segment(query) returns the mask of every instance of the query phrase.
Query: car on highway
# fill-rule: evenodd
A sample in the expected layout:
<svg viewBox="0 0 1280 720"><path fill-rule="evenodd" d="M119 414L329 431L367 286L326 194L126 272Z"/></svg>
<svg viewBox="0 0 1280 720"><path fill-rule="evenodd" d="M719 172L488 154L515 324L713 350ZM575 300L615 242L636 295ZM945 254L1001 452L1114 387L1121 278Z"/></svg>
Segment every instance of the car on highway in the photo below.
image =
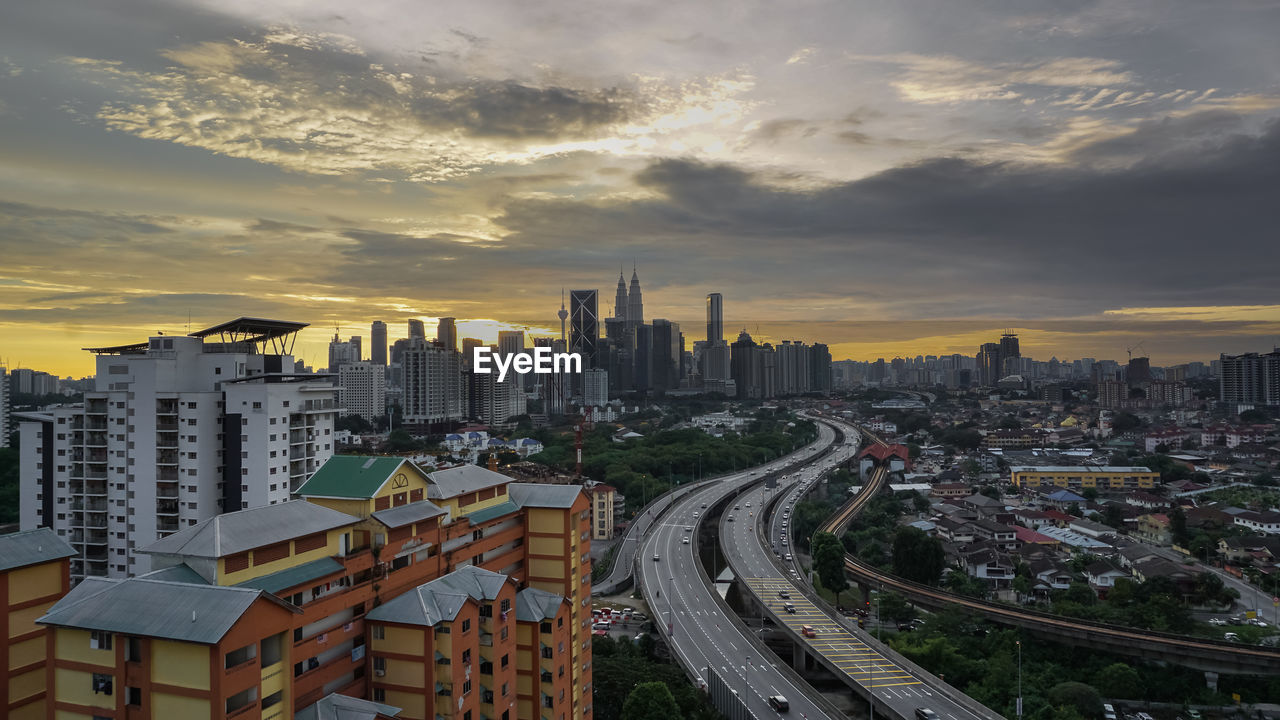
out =
<svg viewBox="0 0 1280 720"><path fill-rule="evenodd" d="M804 637L811 638L816 638L816 631L812 626L808 625L803 625L801 629L801 633Z"/></svg>
<svg viewBox="0 0 1280 720"><path fill-rule="evenodd" d="M789 704L786 698L781 695L768 696L768 703L771 708L780 713L787 712L789 709Z"/></svg>
<svg viewBox="0 0 1280 720"><path fill-rule="evenodd" d="M790 555L789 553L785 555L784 560L788 562L792 561L793 558L791 554Z"/></svg>
<svg viewBox="0 0 1280 720"><path fill-rule="evenodd" d="M654 554L652 558L654 562L655 561L656 562L660 560L660 556L658 554Z"/></svg>
<svg viewBox="0 0 1280 720"><path fill-rule="evenodd" d="M740 506L738 505L734 505L733 509L735 510L739 510L740 508Z"/></svg>
<svg viewBox="0 0 1280 720"><path fill-rule="evenodd" d="M1240 642L1240 637L1237 633L1233 632L1224 633L1224 640L1232 642Z"/></svg>
<svg viewBox="0 0 1280 720"><path fill-rule="evenodd" d="M785 602L783 608L786 613L792 614L796 614L796 606L790 602Z"/></svg>
<svg viewBox="0 0 1280 720"><path fill-rule="evenodd" d="M685 532L690 532L692 531L692 527L690 526L685 526L684 529Z"/></svg>
<svg viewBox="0 0 1280 720"><path fill-rule="evenodd" d="M1208 624L1216 626L1223 626L1227 625L1227 621L1225 619L1216 617L1208 619Z"/></svg>
<svg viewBox="0 0 1280 720"><path fill-rule="evenodd" d="M730 522L734 522L734 518L735 519L733 515L729 515L727 518L727 521Z"/></svg>
<svg viewBox="0 0 1280 720"><path fill-rule="evenodd" d="M592 630L609 630L611 627L611 623L607 622L597 622L592 624Z"/></svg>
<svg viewBox="0 0 1280 720"><path fill-rule="evenodd" d="M917 708L915 711L915 717L919 720L938 720L938 716L936 712L928 708Z"/></svg>
<svg viewBox="0 0 1280 720"><path fill-rule="evenodd" d="M781 599L790 599L790 595L789 591L785 590L778 591L778 597Z"/></svg>
<svg viewBox="0 0 1280 720"><path fill-rule="evenodd" d="M688 537L684 537L682 540L682 544L690 544L690 541Z"/></svg>
<svg viewBox="0 0 1280 720"><path fill-rule="evenodd" d="M1258 627L1263 628L1268 627L1267 623L1259 618L1253 618L1248 620L1248 624Z"/></svg>
<svg viewBox="0 0 1280 720"><path fill-rule="evenodd" d="M1104 715L1104 720L1119 720L1114 707L1111 704L1103 703Z"/></svg>

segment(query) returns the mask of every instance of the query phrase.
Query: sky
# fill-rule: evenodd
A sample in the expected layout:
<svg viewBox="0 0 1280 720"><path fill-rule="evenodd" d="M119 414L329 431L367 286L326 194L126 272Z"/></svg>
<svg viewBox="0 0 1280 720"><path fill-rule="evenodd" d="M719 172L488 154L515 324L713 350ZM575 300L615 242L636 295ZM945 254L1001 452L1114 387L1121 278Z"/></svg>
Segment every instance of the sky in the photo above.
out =
<svg viewBox="0 0 1280 720"><path fill-rule="evenodd" d="M461 334L493 340L501 327L552 335L562 288L598 288L608 316L619 271L640 273L647 315L680 321L688 344L705 336L705 294L723 293L727 334L828 343L836 360L974 351L1008 327L1020 333L1024 356L1122 358L1131 347L1164 365L1280 346L1280 42L1280 2L1268 0L1030 0L719 2L449 2L47 0L6 7L0 44L0 364L79 376L93 372L87 347L127 343L249 315L311 323L297 346L304 362L323 366L329 336L362 334L379 318L400 338L409 318L459 317Z"/></svg>

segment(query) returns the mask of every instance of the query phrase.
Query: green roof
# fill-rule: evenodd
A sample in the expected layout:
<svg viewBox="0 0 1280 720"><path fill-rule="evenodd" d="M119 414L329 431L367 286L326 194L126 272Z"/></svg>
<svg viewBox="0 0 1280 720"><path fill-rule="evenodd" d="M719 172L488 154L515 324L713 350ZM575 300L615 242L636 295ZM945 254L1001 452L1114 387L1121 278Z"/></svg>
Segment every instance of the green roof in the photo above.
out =
<svg viewBox="0 0 1280 720"><path fill-rule="evenodd" d="M519 511L520 507L514 502L509 500L502 503L470 513L466 516L472 526L515 512Z"/></svg>
<svg viewBox="0 0 1280 720"><path fill-rule="evenodd" d="M264 590L268 592L275 593L342 571L344 567L331 557L325 557L320 559L237 584L236 587Z"/></svg>
<svg viewBox="0 0 1280 720"><path fill-rule="evenodd" d="M405 461L405 458L333 455L294 494L304 497L310 496L335 498L370 499Z"/></svg>

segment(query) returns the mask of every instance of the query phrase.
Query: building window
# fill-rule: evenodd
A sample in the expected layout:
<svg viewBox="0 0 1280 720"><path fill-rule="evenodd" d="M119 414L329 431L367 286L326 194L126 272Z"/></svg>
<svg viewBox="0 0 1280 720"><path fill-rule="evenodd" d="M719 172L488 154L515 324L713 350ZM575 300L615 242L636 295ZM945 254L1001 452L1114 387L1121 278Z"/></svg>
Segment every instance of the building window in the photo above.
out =
<svg viewBox="0 0 1280 720"><path fill-rule="evenodd" d="M485 618L492 618L493 612L493 607L491 603L487 603L480 606L479 613L480 617Z"/></svg>
<svg viewBox="0 0 1280 720"><path fill-rule="evenodd" d="M90 645L91 649L108 650L112 649L112 634L107 632L94 630L96 631L91 631L90 638Z"/></svg>
<svg viewBox="0 0 1280 720"><path fill-rule="evenodd" d="M380 677L385 676L386 670L386 658L380 657L373 657L373 666L375 675Z"/></svg>
<svg viewBox="0 0 1280 720"><path fill-rule="evenodd" d="M126 704L130 706L142 706L142 693L140 688L136 687L126 687Z"/></svg>
<svg viewBox="0 0 1280 720"><path fill-rule="evenodd" d="M462 693L464 696L470 693L472 689L472 680L468 679L464 681L462 691Z"/></svg>
<svg viewBox="0 0 1280 720"><path fill-rule="evenodd" d="M540 633L546 634L552 632L552 626L550 622L542 622L540 625Z"/></svg>
<svg viewBox="0 0 1280 720"><path fill-rule="evenodd" d="M504 641L508 639L508 627L505 626L501 628L500 635L500 639Z"/></svg>
<svg viewBox="0 0 1280 720"><path fill-rule="evenodd" d="M509 654L504 654L501 658L501 668L506 669L509 664Z"/></svg>
<svg viewBox="0 0 1280 720"><path fill-rule="evenodd" d="M448 623L442 623L436 629L437 634L451 634L450 624Z"/></svg>
<svg viewBox="0 0 1280 720"><path fill-rule="evenodd" d="M385 694L385 689L381 688L375 688L372 690L373 702L385 702L386 699Z"/></svg>
<svg viewBox="0 0 1280 720"><path fill-rule="evenodd" d="M91 677L91 688L94 694L99 694L112 695L113 689L113 679L111 675L99 673L93 673Z"/></svg>
<svg viewBox="0 0 1280 720"><path fill-rule="evenodd" d="M462 632L465 633L470 630L471 623L470 619L464 619L462 625Z"/></svg>
<svg viewBox="0 0 1280 720"><path fill-rule="evenodd" d="M380 625L376 625L372 627L372 635L373 639L381 640L385 639L385 627Z"/></svg>

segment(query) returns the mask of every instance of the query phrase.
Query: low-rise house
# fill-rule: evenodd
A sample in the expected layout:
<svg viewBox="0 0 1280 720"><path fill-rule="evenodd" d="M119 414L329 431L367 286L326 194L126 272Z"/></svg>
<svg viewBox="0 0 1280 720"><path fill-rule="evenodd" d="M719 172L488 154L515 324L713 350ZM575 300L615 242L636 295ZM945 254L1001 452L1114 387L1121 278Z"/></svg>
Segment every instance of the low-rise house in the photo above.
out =
<svg viewBox="0 0 1280 720"><path fill-rule="evenodd" d="M983 518L970 523L975 538L988 541L994 546L1006 551L1016 549L1018 545L1017 535L1014 528Z"/></svg>
<svg viewBox="0 0 1280 720"><path fill-rule="evenodd" d="M1169 545L1173 542L1170 527L1171 522L1168 515L1163 513L1150 513L1138 517L1134 530L1134 535L1147 541L1162 545Z"/></svg>
<svg viewBox="0 0 1280 720"><path fill-rule="evenodd" d="M1163 510L1168 509L1171 505L1170 501L1166 498L1146 492L1131 492L1125 499L1125 503L1146 510Z"/></svg>
<svg viewBox="0 0 1280 720"><path fill-rule="evenodd" d="M1011 582L1015 574L1015 569L1010 561L991 548L986 548L964 555L964 562L966 573L975 578L993 581L997 589L1007 587Z"/></svg>
<svg viewBox="0 0 1280 720"><path fill-rule="evenodd" d="M1280 512L1268 510L1259 512L1247 510L1236 514L1234 520L1236 525L1244 527L1258 533L1273 535L1280 535Z"/></svg>
<svg viewBox="0 0 1280 720"><path fill-rule="evenodd" d="M1129 568L1136 564L1144 561L1148 559L1158 557L1156 553L1150 546L1142 544L1137 543L1118 549L1118 560L1122 567Z"/></svg>
<svg viewBox="0 0 1280 720"><path fill-rule="evenodd" d="M1128 577L1127 573L1116 568L1106 561L1101 560L1091 564L1085 568L1085 576L1091 587L1101 595L1105 596L1105 591L1113 586L1116 579Z"/></svg>

